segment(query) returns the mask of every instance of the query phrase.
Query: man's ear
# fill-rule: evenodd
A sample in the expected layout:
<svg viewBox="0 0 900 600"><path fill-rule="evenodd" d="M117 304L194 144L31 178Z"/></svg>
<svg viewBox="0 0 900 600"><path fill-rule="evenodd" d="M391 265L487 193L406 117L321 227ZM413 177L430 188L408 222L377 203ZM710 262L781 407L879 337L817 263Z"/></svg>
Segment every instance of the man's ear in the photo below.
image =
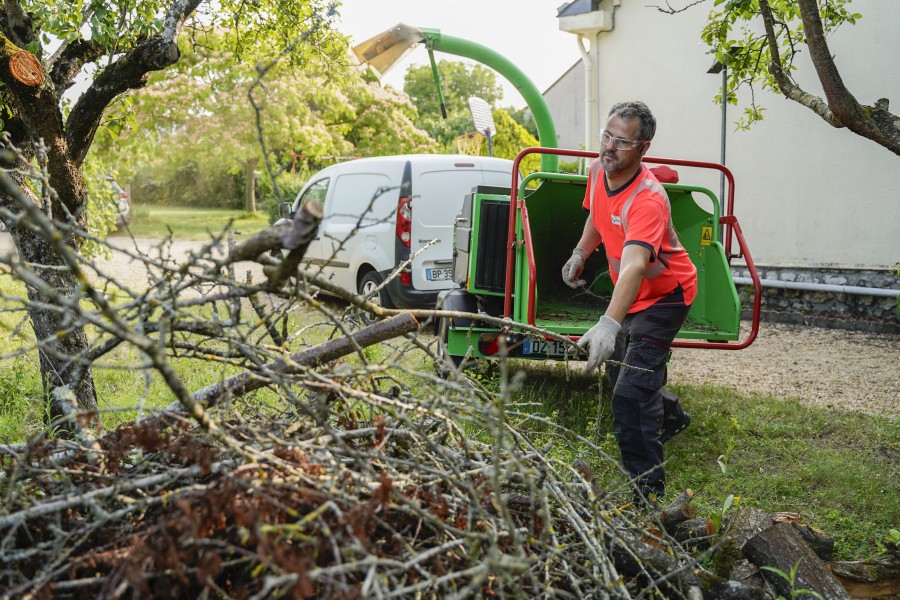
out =
<svg viewBox="0 0 900 600"><path fill-rule="evenodd" d="M643 145L642 144L642 148L640 152L640 155L643 156L645 155L650 146L650 144L648 143Z"/></svg>

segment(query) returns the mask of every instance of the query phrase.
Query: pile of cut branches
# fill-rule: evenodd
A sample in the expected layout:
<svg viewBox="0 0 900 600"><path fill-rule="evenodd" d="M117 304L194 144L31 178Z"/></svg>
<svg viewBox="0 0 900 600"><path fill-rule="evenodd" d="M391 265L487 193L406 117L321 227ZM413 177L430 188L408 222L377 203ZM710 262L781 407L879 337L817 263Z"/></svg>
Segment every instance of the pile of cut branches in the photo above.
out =
<svg viewBox="0 0 900 600"><path fill-rule="evenodd" d="M0 487L4 500L0 524L0 586L9 598L51 593L55 597L195 597L206 591L222 597L436 597L510 595L517 597L632 597L649 588L688 593L677 573L660 573L640 560L639 533L610 498L604 499L578 471L553 463L491 408L460 386L442 398L368 397L366 410L379 415L366 424L355 420L358 410L337 406L343 426L331 426L295 412L222 421L217 434L202 431L181 415L167 414L122 426L85 447L68 442L38 441L6 449ZM471 440L458 424L467 420L493 430L497 441L491 446ZM631 557L634 578L624 579L620 563ZM685 553L682 564L688 574L694 563Z"/></svg>

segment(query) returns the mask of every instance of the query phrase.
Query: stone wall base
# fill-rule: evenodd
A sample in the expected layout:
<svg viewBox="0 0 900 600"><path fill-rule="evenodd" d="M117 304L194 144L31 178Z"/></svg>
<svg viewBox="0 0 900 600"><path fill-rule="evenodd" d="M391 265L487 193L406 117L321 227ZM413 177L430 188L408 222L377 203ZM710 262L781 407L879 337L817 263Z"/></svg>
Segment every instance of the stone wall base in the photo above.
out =
<svg viewBox="0 0 900 600"><path fill-rule="evenodd" d="M760 313L764 320L812 325L822 327L880 332L900 333L900 317L897 298L893 298L842 293L764 287ZM884 289L900 289L900 278L891 271L865 270L822 270L812 269L760 267L758 271L761 279L779 281L879 288ZM746 309L752 303L752 287L740 285L738 289L744 311L744 317L749 319L750 311ZM732 274L737 277L751 277L746 268L732 268Z"/></svg>

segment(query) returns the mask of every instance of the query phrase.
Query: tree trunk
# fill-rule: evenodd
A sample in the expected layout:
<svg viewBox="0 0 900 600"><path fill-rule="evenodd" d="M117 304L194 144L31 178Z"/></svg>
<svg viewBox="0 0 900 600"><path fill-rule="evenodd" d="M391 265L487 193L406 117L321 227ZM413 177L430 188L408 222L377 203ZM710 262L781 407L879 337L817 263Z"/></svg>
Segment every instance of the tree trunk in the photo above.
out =
<svg viewBox="0 0 900 600"><path fill-rule="evenodd" d="M80 323L73 323L72 312L65 308L68 303L78 301L80 283L51 243L31 227L12 225L9 230L17 249L20 262L43 282L42 286L26 285L29 303L28 311L37 343L44 395L48 404L47 418L50 423L69 416L76 407L93 412L87 421L96 419L97 401L90 365L79 365L79 360L88 352L89 344L85 330ZM16 211L16 204L29 203L39 207L42 203L20 175L7 178L0 192L0 197L10 209ZM59 426L71 431L79 424L62 422ZM66 233L65 243L74 247L73 233ZM78 181L81 173L76 173L72 176Z"/></svg>
<svg viewBox="0 0 900 600"><path fill-rule="evenodd" d="M89 347L86 332L80 325L73 326L70 313L59 309L60 301L49 297L28 285L29 306L28 311L39 348L39 356L44 394L49 406L49 422L68 416L73 411L72 400L83 410L94 411L98 409L91 367L76 369L79 358L85 354ZM71 271L65 267L59 255L45 239L25 228L13 227L11 231L21 260L30 265L38 277L55 291L63 301L74 300L80 295L78 289L79 285Z"/></svg>
<svg viewBox="0 0 900 600"><path fill-rule="evenodd" d="M256 185L255 168L258 163L258 159L254 158L246 161L243 165L245 184L245 207L247 212L256 212Z"/></svg>

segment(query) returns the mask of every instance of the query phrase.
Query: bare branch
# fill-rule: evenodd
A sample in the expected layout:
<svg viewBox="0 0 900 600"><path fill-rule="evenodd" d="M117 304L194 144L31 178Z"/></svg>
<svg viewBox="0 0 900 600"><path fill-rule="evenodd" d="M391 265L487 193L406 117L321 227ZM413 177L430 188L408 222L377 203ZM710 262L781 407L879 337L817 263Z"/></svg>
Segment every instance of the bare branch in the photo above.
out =
<svg viewBox="0 0 900 600"><path fill-rule="evenodd" d="M900 155L900 118L889 112L886 100L873 106L862 106L846 87L829 50L816 0L798 0L810 55L823 88L829 107L839 122L855 133L878 143L896 154Z"/></svg>
<svg viewBox="0 0 900 600"><path fill-rule="evenodd" d="M811 59L824 90L825 100L804 90L789 76L780 56L773 12L767 0L759 0L760 12L763 18L770 55L769 71L784 96L810 109L833 127L845 127L863 137L868 138L900 156L900 118L890 113L886 102L876 102L874 106L862 106L845 86L829 50L816 0L798 0L804 27L804 32ZM788 29L788 36L792 45L792 54L797 52ZM781 25L787 30L786 24Z"/></svg>
<svg viewBox="0 0 900 600"><path fill-rule="evenodd" d="M78 39L61 47L56 60L47 63L50 68L50 78L59 96L73 84L76 77L84 65L95 61L101 57L105 50L103 46L91 40Z"/></svg>
<svg viewBox="0 0 900 600"><path fill-rule="evenodd" d="M706 0L695 0L680 8L673 8L669 0L666 0L666 7L664 8L658 5L645 5L646 8L656 8L660 12L671 15L683 12L696 5L703 3Z"/></svg>
<svg viewBox="0 0 900 600"><path fill-rule="evenodd" d="M181 58L176 42L185 22L203 0L173 0L165 19L162 33L144 41L132 49L124 53L101 73L75 104L66 122L67 138L71 153L78 165L82 162L92 142L104 110L119 95L131 89L139 89L145 86L149 72L166 69Z"/></svg>
<svg viewBox="0 0 900 600"><path fill-rule="evenodd" d="M778 40L775 30L775 20L767 0L760 0L759 4L768 42L770 59L769 70L782 93L788 98L812 110L830 124L835 127L842 127L841 122L822 99L801 89L788 75L782 63L778 46Z"/></svg>

